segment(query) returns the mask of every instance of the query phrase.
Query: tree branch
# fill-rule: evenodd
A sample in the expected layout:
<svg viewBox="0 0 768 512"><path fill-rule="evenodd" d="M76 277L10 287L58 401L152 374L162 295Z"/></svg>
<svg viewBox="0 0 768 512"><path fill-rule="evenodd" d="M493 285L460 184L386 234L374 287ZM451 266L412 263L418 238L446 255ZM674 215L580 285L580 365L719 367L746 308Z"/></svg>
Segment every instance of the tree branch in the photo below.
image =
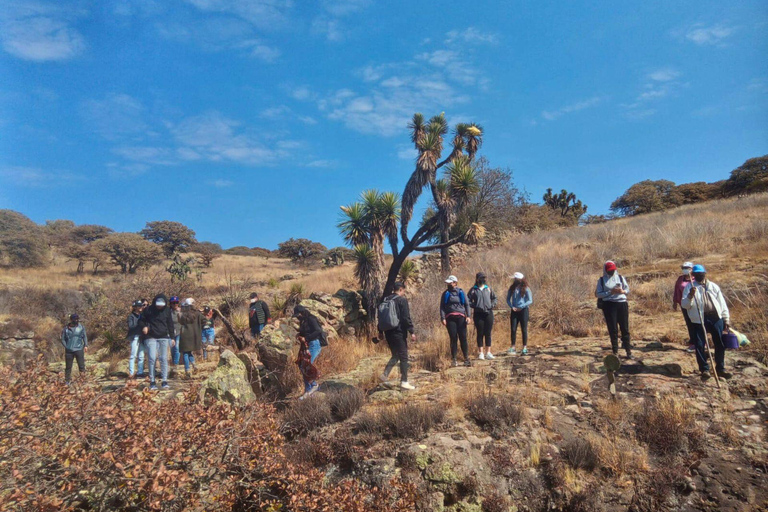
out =
<svg viewBox="0 0 768 512"><path fill-rule="evenodd" d="M415 251L426 252L446 248L459 243L463 242L469 232L467 231L459 236L444 243L437 244L430 246L418 246L414 248Z"/></svg>

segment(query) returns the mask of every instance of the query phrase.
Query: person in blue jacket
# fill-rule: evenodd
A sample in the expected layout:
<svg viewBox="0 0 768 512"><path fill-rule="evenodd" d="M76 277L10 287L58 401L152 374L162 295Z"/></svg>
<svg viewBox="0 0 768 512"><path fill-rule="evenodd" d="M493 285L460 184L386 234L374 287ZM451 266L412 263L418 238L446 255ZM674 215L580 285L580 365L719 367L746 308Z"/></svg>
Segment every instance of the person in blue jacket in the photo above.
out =
<svg viewBox="0 0 768 512"><path fill-rule="evenodd" d="M80 323L78 314L70 314L70 321L63 330L61 336L61 342L65 350L65 379L66 385L70 385L71 381L71 374L74 360L77 360L79 372L81 376L85 374L85 353L87 350L87 335L84 325Z"/></svg>
<svg viewBox="0 0 768 512"><path fill-rule="evenodd" d="M527 343L528 345L528 334L529 308L532 303L532 293L528 283L524 275L517 271L513 276L514 279L508 290L507 297L507 304L511 309L510 318L511 348L507 351L508 355L516 355L516 339L518 324L522 333L522 342L523 344L521 354L524 355L528 354Z"/></svg>
<svg viewBox="0 0 768 512"><path fill-rule="evenodd" d="M458 366L457 358L458 352L458 344L459 340L461 344L461 348L464 358L464 366L471 366L468 352L467 333L467 325L472 321L470 315L470 306L465 293L462 289L458 287L458 280L456 276L452 275L446 279L447 289L441 294L440 301L440 312L441 320L448 330L451 345L452 367Z"/></svg>

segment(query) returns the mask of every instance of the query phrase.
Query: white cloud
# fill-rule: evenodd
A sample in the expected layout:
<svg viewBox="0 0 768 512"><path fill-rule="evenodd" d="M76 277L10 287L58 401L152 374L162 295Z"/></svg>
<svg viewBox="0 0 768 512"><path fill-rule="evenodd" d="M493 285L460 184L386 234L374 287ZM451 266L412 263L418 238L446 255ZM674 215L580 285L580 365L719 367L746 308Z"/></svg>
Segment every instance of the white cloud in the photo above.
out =
<svg viewBox="0 0 768 512"><path fill-rule="evenodd" d="M136 99L126 94L110 93L102 99L92 99L84 101L81 108L82 115L93 125L95 130L103 137L109 140L115 140L122 137L138 133L144 133L149 128L143 118L146 114L144 106Z"/></svg>
<svg viewBox="0 0 768 512"><path fill-rule="evenodd" d="M680 72L674 69L670 68L664 68L652 72L648 74L648 78L653 81L660 82L667 82L675 79L680 76Z"/></svg>
<svg viewBox="0 0 768 512"><path fill-rule="evenodd" d="M295 99L301 101L306 101L314 99L316 95L309 87L305 86L294 87L290 92L290 95Z"/></svg>
<svg viewBox="0 0 768 512"><path fill-rule="evenodd" d="M333 16L345 16L362 10L372 4L372 0L323 0L322 3L324 9Z"/></svg>
<svg viewBox="0 0 768 512"><path fill-rule="evenodd" d="M319 122L317 120L310 116L299 116L299 120L303 123L307 125L315 125Z"/></svg>
<svg viewBox="0 0 768 512"><path fill-rule="evenodd" d="M4 51L21 59L40 62L66 60L78 56L86 47L85 39L79 31L71 25L84 14L81 10L63 8L54 3L27 1L8 1L0 10L0 37Z"/></svg>
<svg viewBox="0 0 768 512"><path fill-rule="evenodd" d="M753 78L747 85L747 89L751 91L764 92L768 92L768 79L760 78Z"/></svg>
<svg viewBox="0 0 768 512"><path fill-rule="evenodd" d="M599 104L604 99L598 95L560 108L555 110L545 111L541 113L542 118L550 121L555 120L564 115L567 114L576 112L593 107Z"/></svg>
<svg viewBox="0 0 768 512"><path fill-rule="evenodd" d="M498 35L488 32L483 32L473 27L469 27L462 31L456 30L449 31L446 35L446 44L460 43L477 44L483 43L488 44L494 44L498 43L499 39Z"/></svg>
<svg viewBox="0 0 768 512"><path fill-rule="evenodd" d="M686 39L700 45L715 45L720 44L728 37L734 33L735 28L722 25L706 26L697 25L689 29L685 34Z"/></svg>
<svg viewBox="0 0 768 512"><path fill-rule="evenodd" d="M188 0L186 1L204 12L215 12L232 15L240 18L261 29L272 29L285 25L288 21L288 15L294 3L290 0Z"/></svg>
<svg viewBox="0 0 768 512"><path fill-rule="evenodd" d="M323 0L321 4L324 12L315 17L312 21L310 29L312 34L322 36L331 42L339 42L347 39L347 30L343 25L342 18L361 11L373 3L371 0Z"/></svg>
<svg viewBox="0 0 768 512"><path fill-rule="evenodd" d="M261 111L260 117L268 119L279 119L291 114L291 109L284 105L279 105L277 106L268 108Z"/></svg>
<svg viewBox="0 0 768 512"><path fill-rule="evenodd" d="M313 160L306 164L307 167L316 168L329 168L339 166L338 161L334 160L326 160L321 159L317 160Z"/></svg>
<svg viewBox="0 0 768 512"><path fill-rule="evenodd" d="M397 157L402 160L413 161L417 158L418 152L412 144L397 144Z"/></svg>
<svg viewBox="0 0 768 512"><path fill-rule="evenodd" d="M311 28L311 34L323 36L329 41L334 42L339 42L345 40L345 34L338 19L332 18L325 16L319 16L312 21Z"/></svg>
<svg viewBox="0 0 768 512"><path fill-rule="evenodd" d="M621 105L625 110L625 116L630 119L634 120L638 120L646 118L655 114L656 108L651 107L650 105L666 97L674 94L685 85L678 80L682 75L680 72L672 68L667 67L654 70L646 74L642 89L633 102Z"/></svg>
<svg viewBox="0 0 768 512"><path fill-rule="evenodd" d="M68 172L60 171L45 171L39 168L18 166L7 166L0 168L0 176L10 182L22 187L48 187L57 186L64 182L75 182L85 180L84 176Z"/></svg>
<svg viewBox="0 0 768 512"><path fill-rule="evenodd" d="M225 188L234 185L234 182L230 180L224 179L218 179L211 182L209 183L212 185L217 188Z"/></svg>

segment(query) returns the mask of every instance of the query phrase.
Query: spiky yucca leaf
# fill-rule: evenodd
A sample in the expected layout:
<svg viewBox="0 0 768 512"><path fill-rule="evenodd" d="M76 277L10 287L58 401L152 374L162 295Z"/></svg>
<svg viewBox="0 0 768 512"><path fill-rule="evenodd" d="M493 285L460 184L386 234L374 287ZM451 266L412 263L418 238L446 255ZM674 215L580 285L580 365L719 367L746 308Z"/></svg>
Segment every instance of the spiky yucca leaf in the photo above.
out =
<svg viewBox="0 0 768 512"><path fill-rule="evenodd" d="M360 285L366 291L371 290L379 272L378 257L375 250L369 245L365 244L355 245L353 252L353 257L355 261L355 267L354 274Z"/></svg>
<svg viewBox="0 0 768 512"><path fill-rule="evenodd" d="M399 272L398 277L404 284L408 285L410 281L414 278L416 271L416 267L415 263L411 260L406 260L402 265Z"/></svg>
<svg viewBox="0 0 768 512"><path fill-rule="evenodd" d="M469 203L473 196L476 195L480 188L476 171L469 162L469 158L463 156L458 158L449 166L451 194L456 203L460 208Z"/></svg>
<svg viewBox="0 0 768 512"><path fill-rule="evenodd" d="M337 225L345 241L351 246L368 243L369 238L368 221L365 208L363 204L358 201L347 206L342 206L341 209L343 213L342 219Z"/></svg>
<svg viewBox="0 0 768 512"><path fill-rule="evenodd" d="M381 220L381 227L391 244L397 244L398 238L397 228L401 213L401 207L399 194L392 192L385 192L380 194L378 203L379 209L379 216Z"/></svg>
<svg viewBox="0 0 768 512"><path fill-rule="evenodd" d="M411 139L414 144L418 147L425 133L425 127L424 116L420 113L415 113L411 121L408 126L409 130L411 130Z"/></svg>

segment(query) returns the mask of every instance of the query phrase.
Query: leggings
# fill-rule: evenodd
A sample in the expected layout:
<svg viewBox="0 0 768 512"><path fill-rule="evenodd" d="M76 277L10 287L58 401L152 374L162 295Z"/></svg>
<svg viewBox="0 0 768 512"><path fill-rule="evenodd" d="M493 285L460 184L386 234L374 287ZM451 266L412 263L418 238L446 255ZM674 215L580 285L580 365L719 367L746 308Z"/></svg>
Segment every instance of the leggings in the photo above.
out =
<svg viewBox="0 0 768 512"><path fill-rule="evenodd" d="M517 311L511 311L510 314L511 340L511 347L515 348L516 344L517 328L519 323L522 333L523 347L527 347L528 339L529 308L527 307Z"/></svg>
<svg viewBox="0 0 768 512"><path fill-rule="evenodd" d="M623 302L603 301L603 311L612 347L613 352L618 352L619 329L621 332L622 347L627 351L627 354L631 354L628 305L626 301Z"/></svg>
<svg viewBox="0 0 768 512"><path fill-rule="evenodd" d="M468 358L467 330L467 321L465 316L461 315L452 315L447 317L446 318L446 325L449 335L451 347L451 355L454 360L457 358L458 350L457 342L460 341L461 345L461 349L466 361Z"/></svg>
<svg viewBox="0 0 768 512"><path fill-rule="evenodd" d="M492 311L488 312L475 311L473 318L475 325L477 340L477 344L478 348L482 348L485 341L485 346L490 348L492 344L492 333L494 321L494 316Z"/></svg>
<svg viewBox="0 0 768 512"><path fill-rule="evenodd" d="M393 368L399 363L401 378L401 382L408 382L408 370L409 366L408 355L407 334L399 327L385 332L385 336L391 352L391 358L388 362L383 372L384 375L389 376Z"/></svg>
<svg viewBox="0 0 768 512"><path fill-rule="evenodd" d="M85 373L85 366L84 349L79 349L81 350L73 351L65 350L65 379L68 384L71 380L71 375L74 361L77 361L79 373L82 375Z"/></svg>

